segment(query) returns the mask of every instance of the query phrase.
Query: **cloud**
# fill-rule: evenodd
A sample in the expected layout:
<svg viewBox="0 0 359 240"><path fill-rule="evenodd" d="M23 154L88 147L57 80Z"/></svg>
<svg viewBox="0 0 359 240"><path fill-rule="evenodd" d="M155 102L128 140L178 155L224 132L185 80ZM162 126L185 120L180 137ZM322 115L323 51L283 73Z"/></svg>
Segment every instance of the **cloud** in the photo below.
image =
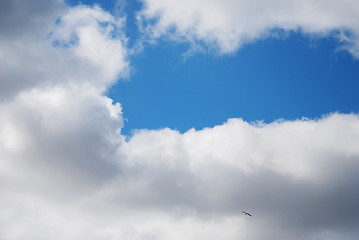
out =
<svg viewBox="0 0 359 240"><path fill-rule="evenodd" d="M52 239L56 236L60 239L79 237L89 225L80 223L86 219L79 215L76 203L89 196L101 186L116 176L120 170L116 156L122 140L120 132L123 123L121 106L104 95L109 86L119 78L128 75L128 65L126 39L122 31L123 21L112 16L98 7L80 6L69 8L61 1L47 1L38 0L30 2L24 1L2 1L0 8L5 11L0 26L3 30L0 39L0 80L0 186L0 207L2 214L0 218L0 239L32 239L39 238ZM67 221L70 216L74 221Z"/></svg>
<svg viewBox="0 0 359 240"><path fill-rule="evenodd" d="M83 184L87 181L92 181L88 185L101 183L101 179L107 179L116 169L117 164L113 162L113 157L121 140L120 131L122 124L121 107L119 103L114 104L112 100L103 95L107 88L119 78L128 74L126 39L122 32L123 20L114 17L96 6L92 7L80 6L68 8L61 1L45 1L49 11L43 11L43 0L37 0L30 4L26 1L4 1L0 4L13 14L5 14L8 24L3 26L6 30L0 43L1 60L6 64L0 65L2 91L4 92L0 106L0 132L1 146L0 151L3 158L4 175L13 172L14 181L19 182L19 186L39 186L50 191L51 185L62 181L75 183L67 186L76 188L78 182ZM23 31L11 30L20 25L24 22ZM36 23L33 32L31 25ZM46 179L50 176L54 181ZM42 172L48 172L42 177Z"/></svg>
<svg viewBox="0 0 359 240"><path fill-rule="evenodd" d="M123 19L117 19L98 7L79 6L70 8L62 2L35 0L30 3L23 1L2 1L0 9L6 9L8 14L0 16L7 19L0 43L1 65L0 142L0 239L16 240L49 239L61 240L76 239L132 239L136 240L153 239L276 239L280 236L289 239L357 239L359 214L357 206L359 196L356 190L359 166L359 114L332 114L316 120L279 121L268 124L260 123L248 123L240 119L232 119L215 127L189 131L183 134L171 129L151 130L137 130L130 139L120 134L123 123L121 106L104 95L109 86L119 78L128 74L129 63ZM241 210L252 212L252 219L243 215ZM49 11L41 11L41 4L48 4Z"/></svg>
<svg viewBox="0 0 359 240"><path fill-rule="evenodd" d="M326 1L322 0L304 1L286 1L282 0L268 1L254 0L256 1L242 0L237 1L229 0L220 1L216 0L187 0L174 2L169 0L143 0L144 8L140 12L138 16L143 27L150 37L155 39L162 36L167 36L180 41L188 41L195 45L208 46L220 53L232 53L244 44L273 35L273 30L292 31L298 31L317 36L337 36L342 43L342 47L348 50L354 57L358 58L359 40L358 41L359 29L357 24L359 13L359 4L355 1L350 0L340 1L336 0Z"/></svg>
<svg viewBox="0 0 359 240"><path fill-rule="evenodd" d="M2 33L0 39L0 101L6 100L12 97L18 92L39 82L42 75L41 69L45 67L47 62L52 60L46 45L46 40L48 32L52 29L55 18L63 12L65 6L59 1L36 1L32 2L24 1L1 1L0 28ZM21 70L18 69L21 65Z"/></svg>
<svg viewBox="0 0 359 240"><path fill-rule="evenodd" d="M123 19L117 19L96 6L92 8L81 6L68 9L58 1L46 1L46 5L41 0L31 3L24 1L2 1L4 11L12 14L4 14L1 27L4 31L0 38L0 54L1 58L0 77L0 101L5 101L11 99L21 91L30 89L38 86L62 84L66 83L71 84L89 84L95 86L100 91L104 91L119 77L125 77L128 73L128 67L126 43L126 39L121 31L123 23ZM44 13L44 5L48 7Z"/></svg>
<svg viewBox="0 0 359 240"><path fill-rule="evenodd" d="M101 113L104 107L94 108L100 101L87 95L74 97L83 99L90 107L89 112L96 112L102 119L91 118L83 127L76 119L61 118L50 126L45 125L51 121L42 121L31 134L12 126L18 133L27 135L31 144L23 141L22 148L11 145L1 151L2 159L1 217L2 235L5 239L38 239L72 239L76 238L103 239L129 238L134 239L196 239L200 238L215 239L219 238L236 239L243 237L250 239L275 239L279 236L292 239L356 239L358 233L356 224L359 219L359 213L356 206L359 199L355 184L358 180L359 152L355 144L359 139L359 116L354 114L333 114L318 120L303 120L250 124L240 119L232 119L222 125L197 131L191 130L183 134L170 129L156 130L140 130L127 141L115 134L111 115ZM32 106L38 106L37 98L42 99L48 94L37 92L26 96L26 103L31 98L35 98ZM242 209L253 213L252 219L243 215ZM88 115L86 110L81 110L77 117ZM30 116L22 125L30 125ZM61 127L57 126L63 121L67 122ZM30 107L26 105L20 112ZM40 113L33 111L35 116Z"/></svg>
<svg viewBox="0 0 359 240"><path fill-rule="evenodd" d="M353 192L352 186L358 170L359 152L355 145L358 139L358 116L334 114L317 121L307 121L303 120L276 122L269 124L250 124L238 119L232 119L222 125L198 131L191 130L184 134L168 129L157 131L141 131L136 133L131 140L121 148L126 154L130 163L144 169L143 173L147 177L145 187L141 186L141 194L148 192L149 198L161 205L188 207L204 215L212 213L216 216L239 216L242 210L247 208L256 212L259 216L293 226L309 229L322 227L332 229L338 226L349 227L351 221L359 217L354 205L350 206L349 202L354 203L359 196Z"/></svg>

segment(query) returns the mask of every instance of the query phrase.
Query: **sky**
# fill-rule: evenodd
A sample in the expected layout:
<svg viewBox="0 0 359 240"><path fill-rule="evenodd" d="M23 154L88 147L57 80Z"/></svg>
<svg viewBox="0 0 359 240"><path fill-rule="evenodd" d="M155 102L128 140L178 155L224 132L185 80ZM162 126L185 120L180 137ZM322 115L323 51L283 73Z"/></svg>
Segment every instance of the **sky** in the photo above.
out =
<svg viewBox="0 0 359 240"><path fill-rule="evenodd" d="M359 2L351 0L275 0L271 1L255 0L109 0L105 1L89 0L1 0L0 8L0 240L68 240L77 239L100 240L164 240L233 239L350 240L358 239L359 203L359 96ZM251 213L252 217L244 215L242 211Z"/></svg>

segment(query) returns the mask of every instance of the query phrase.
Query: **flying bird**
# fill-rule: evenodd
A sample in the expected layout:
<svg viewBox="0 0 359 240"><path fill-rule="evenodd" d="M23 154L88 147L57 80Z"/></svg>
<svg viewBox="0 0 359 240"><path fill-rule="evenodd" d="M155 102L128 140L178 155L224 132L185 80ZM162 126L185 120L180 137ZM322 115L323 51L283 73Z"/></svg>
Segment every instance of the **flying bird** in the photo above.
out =
<svg viewBox="0 0 359 240"><path fill-rule="evenodd" d="M250 216L251 217L253 216L249 213L244 211L241 212L244 213L244 214Z"/></svg>

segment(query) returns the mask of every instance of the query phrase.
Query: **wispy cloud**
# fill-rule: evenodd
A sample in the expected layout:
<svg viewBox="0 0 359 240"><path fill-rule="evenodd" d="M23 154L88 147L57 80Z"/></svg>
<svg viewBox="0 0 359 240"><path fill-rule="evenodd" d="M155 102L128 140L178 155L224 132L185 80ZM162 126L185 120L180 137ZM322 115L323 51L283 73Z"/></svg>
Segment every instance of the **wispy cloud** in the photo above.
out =
<svg viewBox="0 0 359 240"><path fill-rule="evenodd" d="M322 0L304 1L289 1L277 0L273 1L227 0L222 1L216 0L186 0L182 1L158 0L142 0L145 6L138 16L150 38L155 39L162 36L169 36L179 41L187 41L209 47L220 53L232 53L245 44L263 38L269 37L273 29L288 31L301 31L306 34L313 34L320 37L336 35L342 43L343 48L347 49L354 57L358 57L359 42L358 38L359 30L357 25L359 13L359 5L356 1L348 0L342 1L336 0L326 1ZM346 37L339 37L345 35Z"/></svg>

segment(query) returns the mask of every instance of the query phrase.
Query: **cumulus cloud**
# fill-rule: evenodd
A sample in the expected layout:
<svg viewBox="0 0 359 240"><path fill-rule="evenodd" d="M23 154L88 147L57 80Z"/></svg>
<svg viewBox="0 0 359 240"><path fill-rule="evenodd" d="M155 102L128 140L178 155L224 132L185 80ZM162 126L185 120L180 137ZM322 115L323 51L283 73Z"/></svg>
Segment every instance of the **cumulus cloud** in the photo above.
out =
<svg viewBox="0 0 359 240"><path fill-rule="evenodd" d="M359 196L353 188L356 181L359 164L359 152L355 146L358 141L359 119L357 115L346 115L334 114L317 121L308 121L304 120L277 122L269 124L250 124L238 119L232 119L222 125L198 131L190 130L184 134L168 129L157 131L141 131L135 134L133 138L121 148L125 152L129 162L142 170L143 177L137 177L135 183L142 178L147 179L138 186L141 193L140 204L148 203L151 208L175 207L182 208L208 219L225 219L239 217L243 208L253 212L255 217L250 220L250 227L238 220L237 226L241 233L248 234L247 239L260 239L264 237L274 239L283 234L291 239L324 239L327 233L339 234L342 230L347 233L357 233L355 224L358 220L359 214L355 206ZM142 201L145 196L149 201Z"/></svg>
<svg viewBox="0 0 359 240"><path fill-rule="evenodd" d="M359 235L357 228L359 195L357 189L359 165L359 116L355 114L332 114L316 120L279 121L268 124L260 123L248 123L240 119L232 119L216 127L189 131L183 134L171 129L153 130L139 130L127 139L120 132L123 123L121 105L104 96L106 89L120 77L128 74L129 63L122 19L117 19L98 7L79 6L70 8L60 1L1 1L0 10L7 9L1 16L6 22L1 21L0 51L1 55L0 152L0 239L16 240L49 239L61 240L78 239L131 239L135 240L156 239L279 239L357 239ZM252 212L252 219L243 215L241 210ZM42 11L42 4L48 4L49 11Z"/></svg>
<svg viewBox="0 0 359 240"><path fill-rule="evenodd" d="M351 52L354 57L358 57L359 42L358 38L359 30L357 23L359 14L359 5L357 1L349 0L340 1L336 0L309 0L305 1L295 0L291 1L279 0L272 1L250 0L187 0L181 1L159 0L143 0L144 8L138 15L140 21L151 38L157 38L165 35L181 41L188 41L194 44L207 45L221 53L230 53L235 51L244 44L261 38L271 36L272 30L296 31L300 30L306 34L313 34L319 36L326 36L334 34L343 43L342 47Z"/></svg>
<svg viewBox="0 0 359 240"><path fill-rule="evenodd" d="M75 238L84 232L82 215L77 216L77 207L72 207L78 199L85 198L120 172L116 157L121 140L120 130L122 126L121 106L103 95L107 88L119 78L128 75L126 39L122 31L124 21L114 17L96 6L91 7L81 6L69 8L61 1L37 1L1 1L0 7L5 13L1 15L0 58L1 63L0 70L0 173L1 197L0 239L14 239L57 238ZM72 216L73 221L66 220Z"/></svg>
<svg viewBox="0 0 359 240"><path fill-rule="evenodd" d="M2 9L6 14L2 16L1 24L0 49L1 62L0 77L0 101L5 101L12 98L22 91L38 86L61 84L67 83L72 84L73 82L94 85L99 91L103 91L120 76L126 76L128 65L127 59L126 40L121 31L123 23L123 19L116 19L98 7L90 8L83 6L68 9L59 1L38 1L31 2L25 1L2 1Z"/></svg>
<svg viewBox="0 0 359 240"><path fill-rule="evenodd" d="M51 138L51 142L28 148L14 148L2 149L2 169L1 214L2 235L6 239L30 239L45 238L66 239L82 238L97 239L115 239L119 238L142 239L196 239L200 238L215 239L219 238L234 239L241 237L248 239L276 239L280 237L294 239L354 239L359 235L356 224L359 219L359 213L356 206L359 199L355 184L358 180L359 152L355 144L359 139L359 116L334 114L319 120L275 122L270 124L250 124L240 119L232 119L222 125L197 131L191 130L183 134L170 129L156 130L140 130L129 140L116 143L116 136L100 128L97 119L88 125L103 133L88 140L88 136L63 137L67 141L74 139L71 143L63 143L53 136L56 129L61 130L68 136L67 127L48 129L31 134L32 142L42 135ZM242 215L241 210L249 211L255 216L251 218ZM80 132L95 134L91 130L84 127ZM66 126L79 125L67 122ZM91 170L91 164L97 167ZM110 156L109 160L102 156Z"/></svg>

